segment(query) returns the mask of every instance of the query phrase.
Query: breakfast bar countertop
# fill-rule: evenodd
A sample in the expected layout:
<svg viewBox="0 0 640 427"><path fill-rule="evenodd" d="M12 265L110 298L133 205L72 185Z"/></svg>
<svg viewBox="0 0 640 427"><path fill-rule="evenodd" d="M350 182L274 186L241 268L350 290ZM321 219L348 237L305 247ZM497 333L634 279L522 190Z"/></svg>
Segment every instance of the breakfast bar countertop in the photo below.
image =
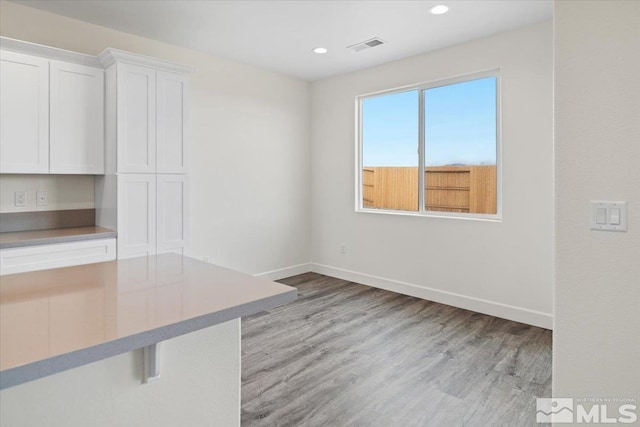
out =
<svg viewBox="0 0 640 427"><path fill-rule="evenodd" d="M16 248L48 244L53 244L87 240L113 238L117 235L116 231L102 227L92 226L79 227L25 231L6 232L0 233L0 249Z"/></svg>
<svg viewBox="0 0 640 427"><path fill-rule="evenodd" d="M273 308L296 299L297 289L176 254L164 254L2 276L0 289L0 390L157 343L204 328Z"/></svg>

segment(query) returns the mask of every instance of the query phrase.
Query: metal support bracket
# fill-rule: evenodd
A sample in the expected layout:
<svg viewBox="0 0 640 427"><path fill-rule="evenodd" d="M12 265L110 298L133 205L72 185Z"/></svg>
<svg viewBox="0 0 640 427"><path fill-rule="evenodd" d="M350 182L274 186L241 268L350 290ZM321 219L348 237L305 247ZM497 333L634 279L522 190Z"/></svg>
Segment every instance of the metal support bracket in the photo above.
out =
<svg viewBox="0 0 640 427"><path fill-rule="evenodd" d="M160 375L160 366L159 353L160 343L155 343L144 347L143 351L144 355L144 374L143 383L148 383L155 380L159 379Z"/></svg>

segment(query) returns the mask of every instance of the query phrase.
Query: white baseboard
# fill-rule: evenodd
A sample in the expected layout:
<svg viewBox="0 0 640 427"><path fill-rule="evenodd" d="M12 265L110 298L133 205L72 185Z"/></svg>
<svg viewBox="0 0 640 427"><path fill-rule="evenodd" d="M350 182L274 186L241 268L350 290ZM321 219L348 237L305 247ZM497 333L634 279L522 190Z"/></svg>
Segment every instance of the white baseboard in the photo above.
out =
<svg viewBox="0 0 640 427"><path fill-rule="evenodd" d="M553 318L551 314L463 295L394 280L325 265L310 262L310 270L314 272L402 294L457 307L493 316L540 327L551 330L553 326Z"/></svg>
<svg viewBox="0 0 640 427"><path fill-rule="evenodd" d="M271 280L277 280L301 274L306 273L311 271L310 263L305 263L297 265L274 270L256 274L254 276L263 278Z"/></svg>

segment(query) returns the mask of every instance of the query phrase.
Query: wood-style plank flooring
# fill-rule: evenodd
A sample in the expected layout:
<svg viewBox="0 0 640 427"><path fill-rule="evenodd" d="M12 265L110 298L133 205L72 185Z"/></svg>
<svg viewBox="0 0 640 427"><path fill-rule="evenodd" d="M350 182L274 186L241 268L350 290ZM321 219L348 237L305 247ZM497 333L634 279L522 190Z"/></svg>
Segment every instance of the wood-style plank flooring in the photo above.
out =
<svg viewBox="0 0 640 427"><path fill-rule="evenodd" d="M406 427L411 426L535 426L535 398L551 396L551 331L312 273L308 273L280 281L298 288L299 299L292 303L242 320L242 426L321 426L325 427L362 426Z"/></svg>

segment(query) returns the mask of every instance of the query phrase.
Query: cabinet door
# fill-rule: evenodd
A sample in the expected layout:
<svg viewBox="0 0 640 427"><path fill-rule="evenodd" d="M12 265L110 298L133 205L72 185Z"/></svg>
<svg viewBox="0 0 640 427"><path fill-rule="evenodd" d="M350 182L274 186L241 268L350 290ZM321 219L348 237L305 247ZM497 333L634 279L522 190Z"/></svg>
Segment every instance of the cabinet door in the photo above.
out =
<svg viewBox="0 0 640 427"><path fill-rule="evenodd" d="M104 128L103 124L104 80L104 70L96 68L52 60L51 65L50 92L50 172L62 174L104 174Z"/></svg>
<svg viewBox="0 0 640 427"><path fill-rule="evenodd" d="M117 156L118 162L117 169L118 173L156 173L156 109L155 70L130 64L118 63L117 68Z"/></svg>
<svg viewBox="0 0 640 427"><path fill-rule="evenodd" d="M188 75L158 71L156 80L157 94L157 173L187 173L187 131L189 96Z"/></svg>
<svg viewBox="0 0 640 427"><path fill-rule="evenodd" d="M185 175L157 175L157 197L157 218L158 222L157 229L157 253L174 252L182 254L187 241L188 229L188 208L189 204L188 183L188 177Z"/></svg>
<svg viewBox="0 0 640 427"><path fill-rule="evenodd" d="M6 51L0 51L0 173L49 173L49 63L47 59Z"/></svg>
<svg viewBox="0 0 640 427"><path fill-rule="evenodd" d="M118 222L117 226L118 238L118 259L139 256L152 255L156 253L156 176L148 174L127 174L118 176Z"/></svg>

